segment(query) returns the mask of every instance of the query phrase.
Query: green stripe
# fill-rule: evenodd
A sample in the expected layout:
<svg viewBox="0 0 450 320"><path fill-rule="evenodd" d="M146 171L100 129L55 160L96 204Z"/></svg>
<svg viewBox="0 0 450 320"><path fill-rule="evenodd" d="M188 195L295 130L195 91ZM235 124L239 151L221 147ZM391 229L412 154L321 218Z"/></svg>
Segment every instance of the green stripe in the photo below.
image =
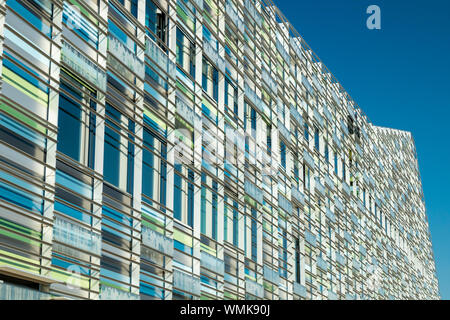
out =
<svg viewBox="0 0 450 320"><path fill-rule="evenodd" d="M201 250L210 254L214 256L216 256L216 250L213 249L203 243L201 243Z"/></svg>
<svg viewBox="0 0 450 320"><path fill-rule="evenodd" d="M163 227L159 227L156 225L150 222L143 220L142 221L142 225L159 233L164 235L164 229Z"/></svg>
<svg viewBox="0 0 450 320"><path fill-rule="evenodd" d="M128 288L124 287L122 287L118 285L108 282L104 281L100 281L100 285L105 286L112 287L117 289L121 291L123 291L128 293L131 291Z"/></svg>
<svg viewBox="0 0 450 320"><path fill-rule="evenodd" d="M245 274L245 278L247 278L256 282L257 281L256 278L251 276L247 274Z"/></svg>
<svg viewBox="0 0 450 320"><path fill-rule="evenodd" d="M17 261L21 261L25 263L32 264L39 264L39 260L34 260L30 258L24 257L20 255L9 252L4 250L0 250L0 251L1 254L10 257L8 258L3 257L0 259L4 259L1 261L9 261L16 265L20 262ZM38 267L33 267L26 264L22 265L28 269L35 269Z"/></svg>
<svg viewBox="0 0 450 320"><path fill-rule="evenodd" d="M59 280L63 282L67 282L67 280L74 276L73 273L53 268L51 272L50 271L50 276L55 279ZM89 289L89 278L85 276L80 275L76 275L80 277L80 284L82 288Z"/></svg>
<svg viewBox="0 0 450 320"><path fill-rule="evenodd" d="M47 131L45 127L41 125L36 121L27 116L18 110L7 105L3 102L1 103L0 104L0 110L2 110L17 119L25 123L31 127L35 128L35 129L44 134L46 134L46 130Z"/></svg>
<svg viewBox="0 0 450 320"><path fill-rule="evenodd" d="M175 138L182 142L191 149L195 148L194 147L194 142L190 139L182 134L179 130L175 130L174 132Z"/></svg>
<svg viewBox="0 0 450 320"><path fill-rule="evenodd" d="M14 229L23 234L32 236L33 237L40 240L41 238L41 232L36 231L21 225L19 225L10 221L0 218L0 225L4 225L5 226L9 229Z"/></svg>
<svg viewBox="0 0 450 320"><path fill-rule="evenodd" d="M146 108L144 110L144 114L148 116L149 118L155 122L164 130L166 130L167 127L165 123L156 116L150 111Z"/></svg>
<svg viewBox="0 0 450 320"><path fill-rule="evenodd" d="M14 233L9 231L0 229L0 234L4 235L11 238L36 246L40 246L40 242L35 241L20 235Z"/></svg>
<svg viewBox="0 0 450 320"><path fill-rule="evenodd" d="M194 246L193 245L193 241L192 237L189 236L182 232L177 230L178 229L174 229L173 238L173 239L178 241L190 247Z"/></svg>
<svg viewBox="0 0 450 320"><path fill-rule="evenodd" d="M97 26L98 25L98 21L81 5L75 0L70 0L68 1L79 8L81 13L82 13Z"/></svg>
<svg viewBox="0 0 450 320"><path fill-rule="evenodd" d="M194 93L183 85L178 79L176 84L178 89L179 89L185 94L192 100L194 100Z"/></svg>
<svg viewBox="0 0 450 320"><path fill-rule="evenodd" d="M149 215L145 213L142 213L142 218L146 219L153 223L158 225L164 227L164 223L156 218ZM142 223L147 222L145 223L150 223L144 220L142 220Z"/></svg>
<svg viewBox="0 0 450 320"><path fill-rule="evenodd" d="M43 105L47 106L48 102L48 94L39 89L6 67L4 67L3 74L6 82L12 85L22 92L35 100Z"/></svg>
<svg viewBox="0 0 450 320"><path fill-rule="evenodd" d="M194 130L194 129L191 124L187 122L177 113L176 115L176 119L182 123L189 131L193 132Z"/></svg>
<svg viewBox="0 0 450 320"><path fill-rule="evenodd" d="M182 8L178 5L177 6L177 13L180 17L192 31L194 31L195 25L193 21L190 16L187 15Z"/></svg>
<svg viewBox="0 0 450 320"><path fill-rule="evenodd" d="M217 108L215 108L205 97L204 99L203 97L202 102L216 117L217 115Z"/></svg>
<svg viewBox="0 0 450 320"><path fill-rule="evenodd" d="M229 292L225 291L224 293L224 297L235 300L237 300L237 295L233 294Z"/></svg>

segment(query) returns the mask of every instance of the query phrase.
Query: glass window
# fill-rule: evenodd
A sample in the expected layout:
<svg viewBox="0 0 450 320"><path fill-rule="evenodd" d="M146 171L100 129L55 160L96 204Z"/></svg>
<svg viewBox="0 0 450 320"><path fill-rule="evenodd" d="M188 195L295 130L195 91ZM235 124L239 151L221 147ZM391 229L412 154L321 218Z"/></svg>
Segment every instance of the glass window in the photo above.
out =
<svg viewBox="0 0 450 320"><path fill-rule="evenodd" d="M271 151L271 125L269 124L267 124L266 135L267 133L267 149L270 154Z"/></svg>
<svg viewBox="0 0 450 320"><path fill-rule="evenodd" d="M167 45L167 17L166 13L159 8L152 0L146 0L146 26L151 32L146 32L153 40L157 42L161 42ZM159 41L155 40L159 39Z"/></svg>
<svg viewBox="0 0 450 320"><path fill-rule="evenodd" d="M58 127L58 137L57 150L63 153L77 161L92 168L94 167L95 147L95 124L96 118L95 114L96 104L95 99L96 93L62 71L61 92L59 98Z"/></svg>
<svg viewBox="0 0 450 320"><path fill-rule="evenodd" d="M342 179L344 179L344 182L346 177L345 170L345 162L343 158L342 161Z"/></svg>
<svg viewBox="0 0 450 320"><path fill-rule="evenodd" d="M334 168L335 174L337 177L338 173L338 159L337 152L334 152Z"/></svg>
<svg viewBox="0 0 450 320"><path fill-rule="evenodd" d="M174 210L173 214L174 218L192 227L193 225L194 203L194 174L193 170L184 168L182 164L175 164L174 185L174 199L173 206ZM183 172L187 173L187 180L182 174Z"/></svg>
<svg viewBox="0 0 450 320"><path fill-rule="evenodd" d="M207 93L210 97L217 101L218 99L218 73L217 69L210 64L207 59L203 58L202 71L202 87Z"/></svg>
<svg viewBox="0 0 450 320"><path fill-rule="evenodd" d="M239 246L239 218L238 205L237 201L233 201L233 245L237 247Z"/></svg>
<svg viewBox="0 0 450 320"><path fill-rule="evenodd" d="M279 264L279 275L284 278L287 278L287 271L288 265L287 261L288 257L287 249L287 245L286 230L282 228L278 228L278 239L280 244L281 244L280 248L278 252Z"/></svg>
<svg viewBox="0 0 450 320"><path fill-rule="evenodd" d="M304 126L304 137L307 142L309 142L309 134L308 129L308 125L305 121Z"/></svg>
<svg viewBox="0 0 450 320"><path fill-rule="evenodd" d="M256 132L257 124L257 114L255 109L251 107L250 110L251 126L252 132L252 136L255 136Z"/></svg>
<svg viewBox="0 0 450 320"><path fill-rule="evenodd" d="M215 180L212 183L213 192L212 193L212 238L216 240L217 240L218 220L217 222L218 208L218 184Z"/></svg>
<svg viewBox="0 0 450 320"><path fill-rule="evenodd" d="M201 233L202 233L214 239L217 239L217 230L218 196L218 183L210 178L209 176L202 172L202 180L201 203Z"/></svg>
<svg viewBox="0 0 450 320"><path fill-rule="evenodd" d="M235 200L225 195L224 200L224 240L232 242L235 246L239 246L239 221L238 202Z"/></svg>
<svg viewBox="0 0 450 320"><path fill-rule="evenodd" d="M155 200L165 205L166 174L167 172L166 157L167 148L166 143L161 141L152 130L151 130L144 126L143 139L143 158L142 181L142 193L150 199ZM152 205L152 201L148 200L144 197L144 201L148 201Z"/></svg>
<svg viewBox="0 0 450 320"><path fill-rule="evenodd" d="M318 151L320 151L320 146L319 129L316 127L314 127L314 139L315 149Z"/></svg>
<svg viewBox="0 0 450 320"><path fill-rule="evenodd" d="M297 186L300 180L299 165L299 161L296 159L294 159L294 179L297 183Z"/></svg>
<svg viewBox="0 0 450 320"><path fill-rule="evenodd" d="M282 141L280 141L280 149L281 161L281 165L282 165L285 170L286 168L286 146L284 142Z"/></svg>
<svg viewBox="0 0 450 320"><path fill-rule="evenodd" d="M251 210L251 217L252 215L251 224L251 246L252 244L251 251L251 259L256 262L257 262L257 211L256 209L252 207Z"/></svg>
<svg viewBox="0 0 450 320"><path fill-rule="evenodd" d="M106 120L105 133L104 156L104 179L115 186L129 193L132 193L133 183L134 149L134 144L128 138L132 139L131 133L128 136L127 131L134 133L134 122L129 119L119 111L110 105L106 103Z"/></svg>
<svg viewBox="0 0 450 320"><path fill-rule="evenodd" d="M308 166L304 163L303 166L303 181L304 189L309 190L310 188L310 170Z"/></svg>
<svg viewBox="0 0 450 320"><path fill-rule="evenodd" d="M298 283L300 283L300 245L300 241L299 239L295 239L295 281Z"/></svg>
<svg viewBox="0 0 450 320"><path fill-rule="evenodd" d="M81 131L82 127L81 120L82 111L79 105L62 93L61 92L59 103L58 126L59 127L58 134L58 139L57 150L80 162L81 144Z"/></svg>
<svg viewBox="0 0 450 320"><path fill-rule="evenodd" d="M237 118L238 114L238 107L237 94L237 90L235 86L232 83L230 79L226 78L225 81L225 105L226 111L232 112Z"/></svg>
<svg viewBox="0 0 450 320"><path fill-rule="evenodd" d="M345 162L343 158L342 161L342 177L345 182L346 179L346 173Z"/></svg>
<svg viewBox="0 0 450 320"><path fill-rule="evenodd" d="M176 55L177 63L190 75L195 79L195 46L193 42L189 40L183 32L177 27Z"/></svg>

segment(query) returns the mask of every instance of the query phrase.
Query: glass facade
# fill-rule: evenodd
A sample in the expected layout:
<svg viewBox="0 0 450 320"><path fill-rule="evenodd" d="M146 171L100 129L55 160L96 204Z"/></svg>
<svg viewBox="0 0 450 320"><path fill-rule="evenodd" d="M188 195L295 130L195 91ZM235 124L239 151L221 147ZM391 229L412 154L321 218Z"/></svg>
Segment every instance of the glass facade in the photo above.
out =
<svg viewBox="0 0 450 320"><path fill-rule="evenodd" d="M0 6L0 281L6 272L23 272L49 286L45 291L22 287L9 278L0 284L0 298L47 299L58 296L80 299L381 299L439 298L438 287L414 142L409 132L373 126L309 47L269 0L148 0L98 1L2 0Z"/></svg>

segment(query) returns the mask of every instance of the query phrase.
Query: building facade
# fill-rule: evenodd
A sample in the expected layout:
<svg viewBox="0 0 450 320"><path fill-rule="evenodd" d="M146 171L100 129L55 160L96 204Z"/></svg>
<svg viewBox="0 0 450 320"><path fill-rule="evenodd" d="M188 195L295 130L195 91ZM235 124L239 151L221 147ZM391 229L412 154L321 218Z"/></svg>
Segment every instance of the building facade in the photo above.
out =
<svg viewBox="0 0 450 320"><path fill-rule="evenodd" d="M374 126L270 0L84 0L0 0L0 190L0 299L46 299L66 297L76 299L439 299L438 285L415 147L411 133Z"/></svg>

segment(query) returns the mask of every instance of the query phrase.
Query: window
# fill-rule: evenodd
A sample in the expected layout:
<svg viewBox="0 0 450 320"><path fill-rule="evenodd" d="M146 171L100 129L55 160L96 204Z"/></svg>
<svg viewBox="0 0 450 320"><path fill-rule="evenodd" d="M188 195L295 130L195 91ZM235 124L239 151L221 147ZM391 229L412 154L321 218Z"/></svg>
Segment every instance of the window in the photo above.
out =
<svg viewBox="0 0 450 320"><path fill-rule="evenodd" d="M237 93L237 89L230 79L226 77L225 82L225 105L226 111L232 112L236 118L238 115L238 108Z"/></svg>
<svg viewBox="0 0 450 320"><path fill-rule="evenodd" d="M279 227L278 230L278 240L280 244L280 248L278 252L279 264L279 275L284 278L287 278L287 270L288 266L287 259L288 261L287 242L287 237L286 239L287 234L286 230L283 228ZM281 219L285 221L283 217Z"/></svg>
<svg viewBox="0 0 450 320"><path fill-rule="evenodd" d="M308 166L307 166L305 162L303 165L303 183L304 189L309 190L310 188L310 170Z"/></svg>
<svg viewBox="0 0 450 320"><path fill-rule="evenodd" d="M202 88L206 91L208 95L216 101L218 100L218 73L217 69L210 64L207 59L203 58L202 71Z"/></svg>
<svg viewBox="0 0 450 320"><path fill-rule="evenodd" d="M81 144L81 131L82 123L81 125L82 111L79 105L74 101L62 93L61 92L59 103L58 126L58 140L57 149L63 153L80 162Z"/></svg>
<svg viewBox="0 0 450 320"><path fill-rule="evenodd" d="M295 280L298 284L299 283L301 282L300 257L300 242L298 238L296 238L295 241Z"/></svg>
<svg viewBox="0 0 450 320"><path fill-rule="evenodd" d="M157 201L164 205L166 200L165 191L166 193L166 180L167 166L165 161L167 156L167 148L166 143L161 141L152 130L151 130L144 126L143 137L143 157L142 180L142 186L143 200L152 203L152 200ZM146 200L147 196L151 200Z"/></svg>
<svg viewBox="0 0 450 320"><path fill-rule="evenodd" d="M233 201L233 245L237 247L239 246L239 213L237 209L238 206L237 201Z"/></svg>
<svg viewBox="0 0 450 320"><path fill-rule="evenodd" d="M95 147L95 124L96 118L95 113L96 103L95 101L96 93L62 71L61 92L59 98L58 125L58 137L57 150L79 162L92 168L94 167Z"/></svg>
<svg viewBox="0 0 450 320"><path fill-rule="evenodd" d="M308 125L305 121L304 126L304 137L307 143L309 142L309 134L308 129Z"/></svg>
<svg viewBox="0 0 450 320"><path fill-rule="evenodd" d="M257 114L255 109L251 107L250 108L250 116L251 122L252 136L255 137L256 137L257 119Z"/></svg>
<svg viewBox="0 0 450 320"><path fill-rule="evenodd" d="M237 248L239 245L239 221L238 202L235 200L225 195L224 200L224 240L232 242Z"/></svg>
<svg viewBox="0 0 450 320"><path fill-rule="evenodd" d="M189 39L177 26L177 31L176 38L177 36L176 47L176 54L177 64L181 66L188 74L195 78L195 46L193 42L189 40Z"/></svg>
<svg viewBox="0 0 450 320"><path fill-rule="evenodd" d="M194 173L190 168L185 168L180 164L175 164L174 185L173 206L174 210L173 214L174 218L192 227L193 225L194 203ZM187 174L187 178L181 174Z"/></svg>
<svg viewBox="0 0 450 320"><path fill-rule="evenodd" d="M280 141L280 150L281 160L281 164L284 169L286 169L286 146L284 142L282 141Z"/></svg>
<svg viewBox="0 0 450 320"><path fill-rule="evenodd" d="M300 174L299 170L300 170L299 166L299 162L298 160L294 158L294 180L296 183L294 184L298 187L299 186L300 178Z"/></svg>
<svg viewBox="0 0 450 320"><path fill-rule="evenodd" d="M212 190L213 188L212 197L212 239L217 240L218 220L217 221L218 211L218 184L215 180L212 183Z"/></svg>
<svg viewBox="0 0 450 320"><path fill-rule="evenodd" d="M326 162L327 163L329 163L329 149L328 144L329 143L325 142L325 147L324 154Z"/></svg>
<svg viewBox="0 0 450 320"><path fill-rule="evenodd" d="M353 161L352 151L353 150L349 149L349 166L351 169Z"/></svg>
<svg viewBox="0 0 450 320"><path fill-rule="evenodd" d="M334 152L334 170L336 177L338 174L338 159L337 152Z"/></svg>
<svg viewBox="0 0 450 320"><path fill-rule="evenodd" d="M353 116L348 115L347 120L347 124L349 133L351 136L354 132L354 121L352 117Z"/></svg>
<svg viewBox="0 0 450 320"><path fill-rule="evenodd" d="M106 108L105 144L104 145L104 178L105 180L118 188L132 194L133 184L134 158L134 144L129 140L133 139L131 134L127 134L127 131L134 134L134 122L129 119L119 111L107 103Z"/></svg>
<svg viewBox="0 0 450 320"><path fill-rule="evenodd" d="M252 244L251 251L251 259L256 262L257 262L257 211L256 209L252 207L251 210L252 219L251 220L251 246Z"/></svg>
<svg viewBox="0 0 450 320"><path fill-rule="evenodd" d="M174 204L173 208L174 212L173 215L175 219L182 220L182 199L183 183L182 185L183 180L181 176L177 173L175 173L174 178ZM175 168L179 171L181 171L181 165L177 164L176 163Z"/></svg>
<svg viewBox="0 0 450 320"><path fill-rule="evenodd" d="M158 7L155 4L152 0L146 0L146 26L151 32L146 33L154 40L160 39L156 42L161 42L167 45L167 20L166 13L164 12Z"/></svg>
<svg viewBox="0 0 450 320"><path fill-rule="evenodd" d="M343 158L342 161L342 177L345 182L346 179L346 173L345 162Z"/></svg>
<svg viewBox="0 0 450 320"><path fill-rule="evenodd" d="M320 149L320 144L319 129L316 127L314 127L314 144L315 148L319 153Z"/></svg>
<svg viewBox="0 0 450 320"><path fill-rule="evenodd" d="M217 238L217 231L218 197L218 183L210 178L209 176L202 172L202 180L201 203L201 233L210 237L216 240Z"/></svg>
<svg viewBox="0 0 450 320"><path fill-rule="evenodd" d="M267 150L269 154L271 151L271 146L272 148L271 141L271 126L270 124L266 124L266 132L267 136L266 140L267 144Z"/></svg>

